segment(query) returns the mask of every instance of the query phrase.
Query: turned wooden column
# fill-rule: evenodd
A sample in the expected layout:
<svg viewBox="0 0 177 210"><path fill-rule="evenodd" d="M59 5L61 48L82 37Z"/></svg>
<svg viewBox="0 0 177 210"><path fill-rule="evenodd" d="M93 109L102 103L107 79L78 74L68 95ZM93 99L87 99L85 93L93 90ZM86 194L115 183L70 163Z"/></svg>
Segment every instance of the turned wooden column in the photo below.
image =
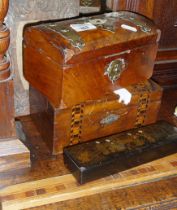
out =
<svg viewBox="0 0 177 210"><path fill-rule="evenodd" d="M0 0L0 179L2 175L13 171L17 172L19 169L21 172L28 170L30 167L30 152L16 136L15 122L14 117L14 99L13 72L10 68L10 58L8 54L8 50L10 42L10 31L4 23L4 19L7 13L9 4L9 0Z"/></svg>
<svg viewBox="0 0 177 210"><path fill-rule="evenodd" d="M10 67L10 62L6 54L7 51L9 46L10 40L10 32L8 28L3 23L3 22L8 10L8 0L1 0L0 3L0 79L1 83L5 80L10 76L10 70L9 65Z"/></svg>
<svg viewBox="0 0 177 210"><path fill-rule="evenodd" d="M14 101L13 86L13 82L12 73L10 69L10 60L8 54L8 49L10 41L10 32L6 25L3 22L8 10L9 1L7 0L0 0L0 139L13 138L16 136L14 120L14 104L13 99Z"/></svg>

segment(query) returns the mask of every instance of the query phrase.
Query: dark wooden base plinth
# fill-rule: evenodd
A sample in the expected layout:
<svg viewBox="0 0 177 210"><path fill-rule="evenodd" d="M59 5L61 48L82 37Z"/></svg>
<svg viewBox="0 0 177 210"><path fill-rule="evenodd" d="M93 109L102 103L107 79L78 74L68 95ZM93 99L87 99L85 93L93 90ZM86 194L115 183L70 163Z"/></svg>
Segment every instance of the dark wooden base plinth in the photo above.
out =
<svg viewBox="0 0 177 210"><path fill-rule="evenodd" d="M76 178L80 184L119 172L126 170L131 168L163 157L177 152L177 128L176 128L165 122L162 121L155 124L132 130L115 135L109 136L105 138L98 139L94 141L77 145L71 146L64 149L64 159L66 164Z"/></svg>
<svg viewBox="0 0 177 210"><path fill-rule="evenodd" d="M19 139L11 139L7 140L0 140L0 173L6 173L12 171L17 171L23 169L23 170L26 169L30 168L31 164L30 163L30 153L29 151L23 144Z"/></svg>

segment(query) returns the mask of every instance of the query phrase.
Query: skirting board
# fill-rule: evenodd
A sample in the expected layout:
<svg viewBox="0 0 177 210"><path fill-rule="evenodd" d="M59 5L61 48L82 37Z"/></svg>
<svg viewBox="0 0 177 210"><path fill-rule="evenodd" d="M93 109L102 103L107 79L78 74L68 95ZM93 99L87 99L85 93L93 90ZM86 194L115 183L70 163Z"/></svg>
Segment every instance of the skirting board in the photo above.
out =
<svg viewBox="0 0 177 210"><path fill-rule="evenodd" d="M78 185L74 177L70 174L41 180L30 182L20 184L8 187L0 191L1 209L4 210L16 210L40 206L57 202L73 199L104 192L126 187L144 183L150 182L161 179L177 175L177 153L158 160L140 166L108 177L94 181L84 185Z"/></svg>

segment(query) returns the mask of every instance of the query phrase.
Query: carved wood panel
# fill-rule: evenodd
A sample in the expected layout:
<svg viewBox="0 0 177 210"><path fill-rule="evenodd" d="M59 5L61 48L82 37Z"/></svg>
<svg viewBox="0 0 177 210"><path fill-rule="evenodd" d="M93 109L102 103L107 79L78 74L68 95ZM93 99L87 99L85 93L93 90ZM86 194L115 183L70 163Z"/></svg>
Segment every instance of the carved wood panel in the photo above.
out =
<svg viewBox="0 0 177 210"><path fill-rule="evenodd" d="M11 42L9 52L11 56L11 62L12 68L15 72L15 79L14 77L15 83L15 108L16 116L29 114L29 97L28 84L23 77L22 49L23 31L25 24L49 20L62 19L73 17L79 15L79 0L20 0L9 0L9 9L6 22L11 30Z"/></svg>

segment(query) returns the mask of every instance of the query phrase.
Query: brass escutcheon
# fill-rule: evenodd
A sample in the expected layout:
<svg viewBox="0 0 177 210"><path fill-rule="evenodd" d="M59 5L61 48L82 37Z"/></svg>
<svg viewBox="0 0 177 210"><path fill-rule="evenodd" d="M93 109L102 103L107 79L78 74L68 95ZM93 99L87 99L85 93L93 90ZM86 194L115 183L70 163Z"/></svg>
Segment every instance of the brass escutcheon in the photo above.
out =
<svg viewBox="0 0 177 210"><path fill-rule="evenodd" d="M105 69L104 75L107 75L108 77L111 81L113 83L119 79L122 73L125 69L126 67L126 63L124 59L120 58L112 61L110 61L112 62L108 64Z"/></svg>
<svg viewBox="0 0 177 210"><path fill-rule="evenodd" d="M86 6L92 6L94 1L92 0L81 0L80 3L81 1L81 5Z"/></svg>
<svg viewBox="0 0 177 210"><path fill-rule="evenodd" d="M115 114L111 114L107 116L100 121L100 123L102 126L107 125L109 125L116 121L120 118L120 116Z"/></svg>

